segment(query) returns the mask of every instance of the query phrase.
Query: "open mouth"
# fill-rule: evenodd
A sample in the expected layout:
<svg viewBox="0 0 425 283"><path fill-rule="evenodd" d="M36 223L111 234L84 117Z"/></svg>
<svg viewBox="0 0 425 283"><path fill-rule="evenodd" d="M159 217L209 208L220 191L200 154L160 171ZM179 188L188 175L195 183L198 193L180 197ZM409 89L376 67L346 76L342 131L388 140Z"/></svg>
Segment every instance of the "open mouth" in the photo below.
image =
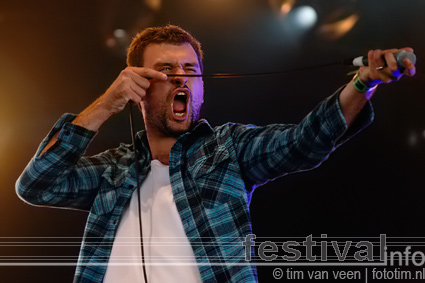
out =
<svg viewBox="0 0 425 283"><path fill-rule="evenodd" d="M188 98L188 93L182 90L178 90L173 99L172 106L173 113L176 118L178 118L178 120L182 120L186 119L187 113L187 107L189 96Z"/></svg>

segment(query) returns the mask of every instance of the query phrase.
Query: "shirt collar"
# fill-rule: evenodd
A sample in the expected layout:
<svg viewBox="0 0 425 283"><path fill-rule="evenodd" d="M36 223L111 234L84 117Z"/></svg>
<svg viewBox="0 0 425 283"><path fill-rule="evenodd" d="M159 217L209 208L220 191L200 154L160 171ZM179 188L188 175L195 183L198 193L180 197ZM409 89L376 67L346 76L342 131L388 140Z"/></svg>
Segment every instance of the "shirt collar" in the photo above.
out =
<svg viewBox="0 0 425 283"><path fill-rule="evenodd" d="M213 128L211 126L208 122L208 121L204 119L199 119L201 120L196 121L192 127L189 131L190 134L197 132L204 133L209 133L213 132Z"/></svg>
<svg viewBox="0 0 425 283"><path fill-rule="evenodd" d="M194 122L189 131L182 135L191 135L195 133L202 134L200 135L205 134L212 133L213 129L206 119L201 119L195 122ZM146 130L142 130L137 133L137 142L149 148L149 144L148 142Z"/></svg>

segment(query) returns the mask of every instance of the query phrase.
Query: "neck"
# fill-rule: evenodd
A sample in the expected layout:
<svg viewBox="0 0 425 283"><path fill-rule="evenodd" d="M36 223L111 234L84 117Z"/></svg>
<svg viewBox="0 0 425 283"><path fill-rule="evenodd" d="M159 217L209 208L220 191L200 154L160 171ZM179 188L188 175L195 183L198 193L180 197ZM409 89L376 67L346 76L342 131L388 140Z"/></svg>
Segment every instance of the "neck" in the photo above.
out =
<svg viewBox="0 0 425 283"><path fill-rule="evenodd" d="M158 160L165 165L169 165L169 161L170 153L172 147L177 138L173 137L159 137L155 135L151 135L147 135L152 156L152 160Z"/></svg>

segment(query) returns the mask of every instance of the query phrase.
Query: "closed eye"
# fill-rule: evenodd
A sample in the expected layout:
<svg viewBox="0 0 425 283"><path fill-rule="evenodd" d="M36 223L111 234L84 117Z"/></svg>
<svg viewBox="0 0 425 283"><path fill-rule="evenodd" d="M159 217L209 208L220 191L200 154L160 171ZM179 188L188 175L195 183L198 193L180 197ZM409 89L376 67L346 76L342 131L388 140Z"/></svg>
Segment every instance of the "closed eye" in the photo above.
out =
<svg viewBox="0 0 425 283"><path fill-rule="evenodd" d="M197 73L197 69L195 68L186 68L185 71L187 73Z"/></svg>
<svg viewBox="0 0 425 283"><path fill-rule="evenodd" d="M199 70L198 64L190 63L184 64L184 66L175 66L171 64L167 63L157 63L155 67L156 70L167 74L170 74L176 70L174 69L181 69L179 68L183 67L184 72L190 74L195 74L199 72L198 68Z"/></svg>
<svg viewBox="0 0 425 283"><path fill-rule="evenodd" d="M164 72L168 72L172 71L172 68L170 67L163 67L161 68L157 71Z"/></svg>

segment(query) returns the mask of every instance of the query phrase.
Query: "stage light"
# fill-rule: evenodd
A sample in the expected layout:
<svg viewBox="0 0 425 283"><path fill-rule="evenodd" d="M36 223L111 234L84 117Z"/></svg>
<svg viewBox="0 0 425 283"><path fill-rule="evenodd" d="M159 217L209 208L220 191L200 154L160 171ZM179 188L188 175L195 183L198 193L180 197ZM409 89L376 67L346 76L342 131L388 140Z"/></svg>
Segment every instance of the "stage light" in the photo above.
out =
<svg viewBox="0 0 425 283"><path fill-rule="evenodd" d="M115 29L113 33L116 38L124 38L127 34L125 30L121 29Z"/></svg>
<svg viewBox="0 0 425 283"><path fill-rule="evenodd" d="M321 26L319 30L323 35L331 39L335 40L340 38L347 34L350 30L352 30L358 21L360 17L356 14L353 14L341 20L331 23L326 23Z"/></svg>
<svg viewBox="0 0 425 283"><path fill-rule="evenodd" d="M269 5L276 14L278 16L284 20L283 24L288 28L288 32L295 36L305 34L306 31L316 26L315 32L330 40L338 40L349 33L356 25L360 19L360 13L357 7L357 0L352 0L342 3L338 0L321 1L305 0L268 0Z"/></svg>
<svg viewBox="0 0 425 283"><path fill-rule="evenodd" d="M123 56L126 54L126 50L129 44L131 39L130 36L126 30L122 29L115 29L113 32L112 36L106 39L106 46L111 50L115 52L121 56Z"/></svg>
<svg viewBox="0 0 425 283"><path fill-rule="evenodd" d="M415 131L411 131L408 136L408 145L414 147L412 146L416 146L418 143L418 137Z"/></svg>
<svg viewBox="0 0 425 283"><path fill-rule="evenodd" d="M286 3L282 4L282 5L280 10L282 15L286 15L287 14L291 11L292 7L289 3Z"/></svg>
<svg viewBox="0 0 425 283"><path fill-rule="evenodd" d="M146 5L153 10L157 12L161 9L162 4L162 0L145 0Z"/></svg>
<svg viewBox="0 0 425 283"><path fill-rule="evenodd" d="M291 13L294 13L294 17L295 23L299 26L303 28L309 28L315 25L317 21L318 16L316 11L313 7L309 6L301 6L294 8Z"/></svg>
<svg viewBox="0 0 425 283"><path fill-rule="evenodd" d="M279 13L279 14L281 17L285 17L291 11L295 4L295 0L269 0L269 4L272 8L274 10Z"/></svg>

